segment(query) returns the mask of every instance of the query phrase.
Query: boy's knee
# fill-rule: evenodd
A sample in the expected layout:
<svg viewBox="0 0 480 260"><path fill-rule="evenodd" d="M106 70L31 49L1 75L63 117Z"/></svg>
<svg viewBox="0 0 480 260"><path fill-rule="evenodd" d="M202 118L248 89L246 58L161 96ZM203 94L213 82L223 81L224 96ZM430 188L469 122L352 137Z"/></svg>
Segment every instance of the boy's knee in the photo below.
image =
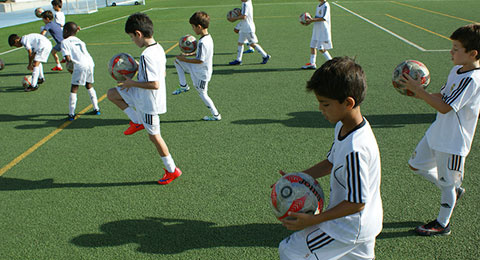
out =
<svg viewBox="0 0 480 260"><path fill-rule="evenodd" d="M107 98L112 101L117 99L118 94L119 95L117 90L115 89L117 88L110 88L107 92Z"/></svg>

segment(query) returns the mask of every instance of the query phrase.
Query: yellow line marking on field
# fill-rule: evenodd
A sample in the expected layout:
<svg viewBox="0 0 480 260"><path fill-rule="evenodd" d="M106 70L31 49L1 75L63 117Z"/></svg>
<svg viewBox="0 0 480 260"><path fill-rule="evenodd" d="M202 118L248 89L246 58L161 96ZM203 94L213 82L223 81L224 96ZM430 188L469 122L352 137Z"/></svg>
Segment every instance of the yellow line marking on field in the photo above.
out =
<svg viewBox="0 0 480 260"><path fill-rule="evenodd" d="M410 5L407 4L394 1L391 1L392 3L405 6L408 7L420 10L432 13L444 16L451 18L457 19L463 21L464 21L471 23L478 23L478 22L462 18L446 14L439 12L426 9Z"/></svg>
<svg viewBox="0 0 480 260"><path fill-rule="evenodd" d="M28 149L9 163L0 169L0 176L1 176L13 167L32 153L64 129L75 121L66 121L45 137ZM76 120L83 115L94 106L90 104L78 113L74 120ZM165 51L166 54L174 48L178 46L178 42ZM105 94L98 99L98 104L108 96Z"/></svg>
<svg viewBox="0 0 480 260"><path fill-rule="evenodd" d="M384 14L387 16L391 18L407 24L417 28L433 34L440 37L450 41L450 38L447 37L438 33L432 31L425 28L409 22L393 16L388 14Z"/></svg>

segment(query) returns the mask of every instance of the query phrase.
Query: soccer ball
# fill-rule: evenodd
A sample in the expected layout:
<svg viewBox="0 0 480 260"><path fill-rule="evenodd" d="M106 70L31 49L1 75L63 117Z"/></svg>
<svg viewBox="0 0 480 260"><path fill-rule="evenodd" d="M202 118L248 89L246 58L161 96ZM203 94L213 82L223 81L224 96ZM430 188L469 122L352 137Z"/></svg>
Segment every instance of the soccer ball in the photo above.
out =
<svg viewBox="0 0 480 260"><path fill-rule="evenodd" d="M134 58L130 54L124 53L119 54L115 55L111 58L108 66L109 74L117 81L121 82L126 80L126 77L130 78L134 77L138 69L138 65Z"/></svg>
<svg viewBox="0 0 480 260"><path fill-rule="evenodd" d="M66 68L68 72L73 73L74 67L74 63L71 61L67 61L66 64Z"/></svg>
<svg viewBox="0 0 480 260"><path fill-rule="evenodd" d="M393 85L396 90L403 95L412 96L416 95L414 93L406 89L400 80L403 78L402 73L408 73L412 78L416 80L419 78L421 79L421 85L425 90L430 82L430 76L429 71L425 65L422 62L414 60L406 60L398 65L393 71L392 82Z"/></svg>
<svg viewBox="0 0 480 260"><path fill-rule="evenodd" d="M238 17L241 13L242 10L239 8L234 8L234 9L229 11L227 14L227 20L231 20L230 19Z"/></svg>
<svg viewBox="0 0 480 260"><path fill-rule="evenodd" d="M191 53L196 51L197 46L197 42L195 37L191 35L187 34L187 35L181 37L179 41L179 47L183 53Z"/></svg>
<svg viewBox="0 0 480 260"><path fill-rule="evenodd" d="M31 75L27 75L29 76L24 76L22 80L22 84L24 88L28 88L30 85L31 87L32 77Z"/></svg>
<svg viewBox="0 0 480 260"><path fill-rule="evenodd" d="M303 13L299 16L299 20L301 24L306 25L307 25L306 21L313 18L311 17L310 13L306 12L304 13Z"/></svg>
<svg viewBox="0 0 480 260"><path fill-rule="evenodd" d="M3 70L5 66L5 62L4 64L3 60L0 59L0 70Z"/></svg>
<svg viewBox="0 0 480 260"><path fill-rule="evenodd" d="M301 172L296 173L290 173L283 176L273 185L271 195L270 203L275 216L280 220L285 219L292 219L288 216L288 212L297 212L311 214L319 213L323 210L324 198L323 190L315 179L309 175Z"/></svg>
<svg viewBox="0 0 480 260"><path fill-rule="evenodd" d="M39 7L40 8L36 8L34 12L35 16L39 18L41 18L41 16L44 11L44 9Z"/></svg>

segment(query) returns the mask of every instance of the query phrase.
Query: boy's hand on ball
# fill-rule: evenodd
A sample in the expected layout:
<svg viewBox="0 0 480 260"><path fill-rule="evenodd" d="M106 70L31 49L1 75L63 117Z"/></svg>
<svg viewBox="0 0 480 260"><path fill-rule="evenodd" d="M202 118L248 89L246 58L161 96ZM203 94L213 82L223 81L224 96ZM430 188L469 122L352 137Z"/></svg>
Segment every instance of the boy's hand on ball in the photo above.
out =
<svg viewBox="0 0 480 260"><path fill-rule="evenodd" d="M121 90L126 89L127 89L127 92L129 88L133 86L134 82L131 78L126 77L128 76L123 76L127 79L126 80L122 82L118 82L118 86L121 87Z"/></svg>
<svg viewBox="0 0 480 260"><path fill-rule="evenodd" d="M402 76L403 76L401 80L400 81L404 84L407 89L415 93L420 89L423 89L421 85L421 79L416 79L418 80L413 79L408 73L403 73Z"/></svg>
<svg viewBox="0 0 480 260"><path fill-rule="evenodd" d="M315 224L316 223L312 220L314 219L314 215L313 215L302 213L288 212L289 217L295 218L294 220L290 220L286 219L281 220L283 226L284 226L289 230L301 230L305 228Z"/></svg>

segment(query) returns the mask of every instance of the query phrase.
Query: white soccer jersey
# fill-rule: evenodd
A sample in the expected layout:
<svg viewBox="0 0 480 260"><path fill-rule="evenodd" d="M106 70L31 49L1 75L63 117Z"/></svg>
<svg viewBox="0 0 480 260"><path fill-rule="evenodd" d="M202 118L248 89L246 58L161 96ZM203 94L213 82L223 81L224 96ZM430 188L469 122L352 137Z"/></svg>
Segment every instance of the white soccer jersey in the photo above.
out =
<svg viewBox="0 0 480 260"><path fill-rule="evenodd" d="M55 12L54 17L54 21L61 25L62 29L65 23L65 17L64 13L60 11L61 12Z"/></svg>
<svg viewBox="0 0 480 260"><path fill-rule="evenodd" d="M48 48L52 49L52 45L49 39L44 36L40 34L36 33L32 33L22 36L20 41L24 47L28 50L32 50L33 53L37 53L41 50Z"/></svg>
<svg viewBox="0 0 480 260"><path fill-rule="evenodd" d="M372 240L379 234L382 228L383 216L383 211L380 193L381 172L380 157L377 143L370 125L366 119L360 125L345 136L340 137L340 131L343 125L340 121L335 128L335 139L331 149L328 154L327 158L333 165L330 178L330 201L327 209L331 209L343 201L355 203L365 203L365 208L360 212L343 217L324 222L319 224L320 228L331 237L345 243L358 243Z"/></svg>
<svg viewBox="0 0 480 260"><path fill-rule="evenodd" d="M203 61L201 64L194 64L191 72L195 78L203 81L210 81L213 70L213 63L214 45L213 40L210 34L207 34L200 38L198 42L197 52L196 55L196 59Z"/></svg>
<svg viewBox="0 0 480 260"><path fill-rule="evenodd" d="M146 89L133 87L128 90L133 92L130 94L134 97L135 101L134 101L136 109L149 114L161 114L166 113L167 109L166 102L166 89L165 84L166 62L166 56L163 48L159 43L155 43L146 47L146 49L142 52L139 63L138 74L138 81L143 82L159 81L159 88L154 90L152 89Z"/></svg>
<svg viewBox="0 0 480 260"><path fill-rule="evenodd" d="M312 39L315 39L319 41L331 41L331 23L330 10L330 6L328 2L324 2L322 5L322 3L317 6L315 14L315 18L321 18L325 19L325 21L319 22L314 22L313 25Z"/></svg>
<svg viewBox="0 0 480 260"><path fill-rule="evenodd" d="M454 66L450 72L446 83L441 90L442 98L446 103L452 107L452 110L445 114L438 112L435 120L427 131L426 134L429 146L433 149L441 152L463 156L467 156L470 150L476 127L480 108L480 69L476 69L464 72L460 72L461 66Z"/></svg>
<svg viewBox="0 0 480 260"><path fill-rule="evenodd" d="M86 47L85 43L75 36L71 36L61 41L61 50L64 56L69 56L75 65L75 67L94 67L94 62Z"/></svg>
<svg viewBox="0 0 480 260"><path fill-rule="evenodd" d="M253 18L253 5L251 0L246 1L248 2L242 2L242 15L244 15L247 17L243 20L240 20L239 26L240 30L240 32L247 33L251 33L249 32L255 33L255 29L256 30Z"/></svg>

